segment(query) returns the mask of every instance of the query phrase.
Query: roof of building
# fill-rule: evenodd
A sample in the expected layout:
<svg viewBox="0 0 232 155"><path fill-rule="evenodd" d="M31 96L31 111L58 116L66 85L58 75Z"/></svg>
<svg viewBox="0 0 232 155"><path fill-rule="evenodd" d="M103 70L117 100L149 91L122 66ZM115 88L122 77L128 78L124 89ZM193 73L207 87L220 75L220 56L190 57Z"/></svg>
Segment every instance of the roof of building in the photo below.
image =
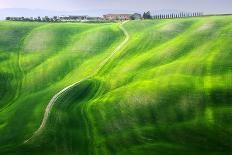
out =
<svg viewBox="0 0 232 155"><path fill-rule="evenodd" d="M107 15L103 15L106 16L129 16L133 14L105 14Z"/></svg>

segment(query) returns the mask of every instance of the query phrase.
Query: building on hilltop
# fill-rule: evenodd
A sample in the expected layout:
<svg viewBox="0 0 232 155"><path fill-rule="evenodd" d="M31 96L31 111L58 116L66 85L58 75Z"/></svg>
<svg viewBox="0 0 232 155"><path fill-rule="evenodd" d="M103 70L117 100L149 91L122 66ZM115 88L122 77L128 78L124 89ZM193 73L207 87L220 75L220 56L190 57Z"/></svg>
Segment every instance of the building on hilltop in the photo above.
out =
<svg viewBox="0 0 232 155"><path fill-rule="evenodd" d="M134 20L138 20L142 19L142 18L141 14L137 13L133 13L135 14L109 14L103 15L103 16L105 20L109 20L113 21L118 20L122 21L125 20L131 20L129 19Z"/></svg>
<svg viewBox="0 0 232 155"><path fill-rule="evenodd" d="M105 18L103 19L108 20L129 20L132 14L107 14L102 16Z"/></svg>

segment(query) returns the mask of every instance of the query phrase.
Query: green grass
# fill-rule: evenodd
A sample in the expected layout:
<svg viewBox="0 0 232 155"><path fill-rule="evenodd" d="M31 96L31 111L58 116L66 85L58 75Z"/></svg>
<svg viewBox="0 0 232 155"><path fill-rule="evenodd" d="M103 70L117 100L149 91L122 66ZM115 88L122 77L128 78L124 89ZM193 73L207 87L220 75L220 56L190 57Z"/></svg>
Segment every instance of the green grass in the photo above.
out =
<svg viewBox="0 0 232 155"><path fill-rule="evenodd" d="M108 57L115 48L123 41L125 37L119 27L119 23L44 23L0 22L0 148L0 154L95 154L99 155L106 154L133 154L137 155L150 154L164 155L169 154L216 154L229 154L232 150L231 146L232 140L232 110L231 106L232 96L232 16L219 16L217 17L208 17L177 19L137 21L129 21L122 26L128 31L130 38L126 45L111 58L98 73L74 87L59 97L52 110L45 128L42 133L37 136L27 144L23 144L24 140L30 138L35 130L39 127L43 117L44 111L51 98L60 90L69 85L85 78L96 69L103 60Z"/></svg>

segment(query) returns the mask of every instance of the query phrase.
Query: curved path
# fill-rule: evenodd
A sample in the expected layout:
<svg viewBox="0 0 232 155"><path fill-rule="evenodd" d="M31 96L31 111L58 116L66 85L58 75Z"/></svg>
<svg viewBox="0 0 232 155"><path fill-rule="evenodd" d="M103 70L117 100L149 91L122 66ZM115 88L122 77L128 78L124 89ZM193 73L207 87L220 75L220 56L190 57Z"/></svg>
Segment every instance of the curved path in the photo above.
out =
<svg viewBox="0 0 232 155"><path fill-rule="evenodd" d="M124 41L117 46L111 53L111 54L102 61L99 65L90 75L83 79L73 84L66 87L53 96L46 108L45 111L42 122L41 122L40 126L33 134L30 138L24 141L24 143L28 143L29 141L33 139L43 130L46 125L48 118L53 107L55 103L59 97L59 96L63 94L72 88L76 86L82 82L83 81L89 78L98 72L111 58L112 57L119 51L123 48L128 41L130 37L129 34L123 26L124 23L127 23L125 22L123 22L120 26L119 28L121 29L125 36L125 37Z"/></svg>

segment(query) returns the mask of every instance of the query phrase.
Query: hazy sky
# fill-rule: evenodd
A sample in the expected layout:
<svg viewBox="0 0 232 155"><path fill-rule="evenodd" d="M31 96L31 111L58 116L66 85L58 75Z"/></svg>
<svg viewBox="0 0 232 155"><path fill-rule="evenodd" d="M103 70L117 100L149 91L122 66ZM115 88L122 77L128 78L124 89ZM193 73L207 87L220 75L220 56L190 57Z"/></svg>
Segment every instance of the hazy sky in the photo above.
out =
<svg viewBox="0 0 232 155"><path fill-rule="evenodd" d="M206 13L232 13L232 0L0 0L0 8L26 8L35 9L58 10L66 11L77 10L90 10L88 9L95 10L103 9L126 10L152 10L171 9L191 11L202 11Z"/></svg>

